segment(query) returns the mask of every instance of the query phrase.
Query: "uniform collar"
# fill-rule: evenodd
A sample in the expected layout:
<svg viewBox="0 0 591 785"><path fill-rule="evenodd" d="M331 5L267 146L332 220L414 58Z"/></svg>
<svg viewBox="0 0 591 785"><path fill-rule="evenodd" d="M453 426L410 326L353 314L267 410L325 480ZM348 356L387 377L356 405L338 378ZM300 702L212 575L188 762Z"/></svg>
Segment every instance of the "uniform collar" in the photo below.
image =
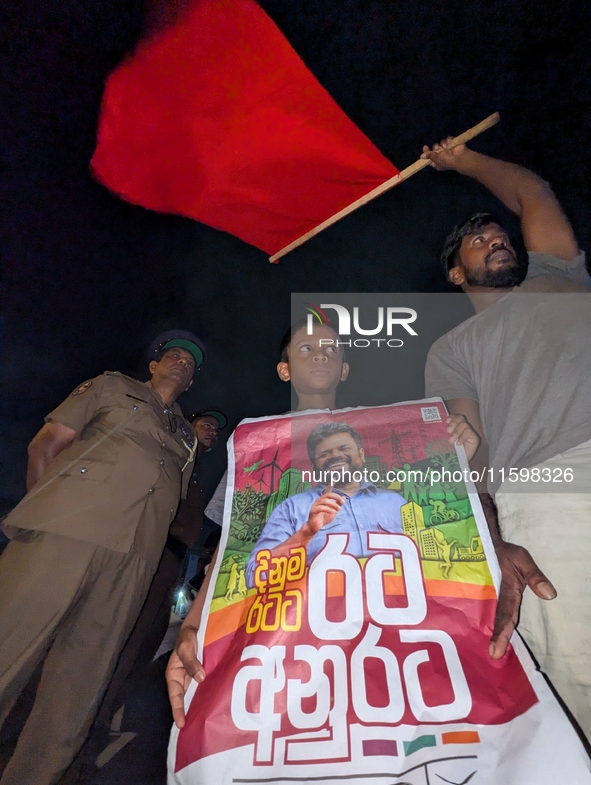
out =
<svg viewBox="0 0 591 785"><path fill-rule="evenodd" d="M159 394L152 385L148 379L144 384L156 400L164 410L171 410L174 414L182 416L182 411L179 405L176 401L170 406L164 403L164 402Z"/></svg>

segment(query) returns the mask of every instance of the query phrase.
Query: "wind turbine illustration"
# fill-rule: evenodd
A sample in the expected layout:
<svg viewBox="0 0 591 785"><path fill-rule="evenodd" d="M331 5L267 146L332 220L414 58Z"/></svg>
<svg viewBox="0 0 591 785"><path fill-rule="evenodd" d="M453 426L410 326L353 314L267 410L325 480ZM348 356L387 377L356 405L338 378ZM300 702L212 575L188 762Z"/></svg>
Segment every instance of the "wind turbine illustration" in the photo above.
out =
<svg viewBox="0 0 591 785"><path fill-rule="evenodd" d="M259 493L263 493L263 485L267 485L268 487L268 484L264 479L262 475L261 475L258 480L254 480L256 481L254 482L258 484L258 489Z"/></svg>
<svg viewBox="0 0 591 785"><path fill-rule="evenodd" d="M275 470L278 469L280 476L283 472L283 471L277 462L278 453L280 452L278 447L272 460L266 464L259 466L257 470L263 472L268 468L272 469L271 470L271 480L269 488L271 495L275 489L274 485L275 475Z"/></svg>

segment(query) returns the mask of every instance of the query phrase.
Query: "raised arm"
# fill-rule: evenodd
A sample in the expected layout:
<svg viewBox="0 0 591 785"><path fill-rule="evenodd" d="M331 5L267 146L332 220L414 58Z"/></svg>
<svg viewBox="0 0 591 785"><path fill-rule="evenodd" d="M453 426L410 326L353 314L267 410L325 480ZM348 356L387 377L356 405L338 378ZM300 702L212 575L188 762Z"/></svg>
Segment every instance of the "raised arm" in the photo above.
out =
<svg viewBox="0 0 591 785"><path fill-rule="evenodd" d="M513 212L520 217L525 246L528 251L541 252L566 260L571 260L578 255L578 246L571 226L548 183L529 170L518 165L489 157L471 150L464 145L448 148L452 136L435 145L431 149L425 145L421 157L429 160L437 171L452 170L475 179L489 190Z"/></svg>
<svg viewBox="0 0 591 785"><path fill-rule="evenodd" d="M39 480L45 471L49 462L75 439L77 432L68 426L55 422L48 422L43 426L30 443L28 447L28 459L26 483L27 491L30 491Z"/></svg>

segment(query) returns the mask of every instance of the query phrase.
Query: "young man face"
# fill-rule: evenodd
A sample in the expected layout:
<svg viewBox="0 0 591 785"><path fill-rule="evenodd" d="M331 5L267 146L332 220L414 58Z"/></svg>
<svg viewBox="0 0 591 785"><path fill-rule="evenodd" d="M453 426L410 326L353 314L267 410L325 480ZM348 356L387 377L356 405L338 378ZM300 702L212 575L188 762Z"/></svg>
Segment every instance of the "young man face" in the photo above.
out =
<svg viewBox="0 0 591 785"><path fill-rule="evenodd" d="M497 223L491 223L464 237L459 250L457 265L449 271L449 280L456 285L466 284L471 287L498 288L509 288L519 284L523 278L523 270L507 234Z"/></svg>
<svg viewBox="0 0 591 785"><path fill-rule="evenodd" d="M206 450L210 450L214 447L218 440L220 432L220 426L216 418L212 416L202 416L193 422L193 427L196 433L199 445L203 445Z"/></svg>
<svg viewBox="0 0 591 785"><path fill-rule="evenodd" d="M349 371L349 364L343 361L343 349L337 345L339 336L331 327L319 324L314 326L313 335L308 335L306 326L302 326L293 336L287 349L288 361L279 363L277 368L280 378L284 381L291 381L296 391L301 394L327 393L336 390L339 383L347 378Z"/></svg>

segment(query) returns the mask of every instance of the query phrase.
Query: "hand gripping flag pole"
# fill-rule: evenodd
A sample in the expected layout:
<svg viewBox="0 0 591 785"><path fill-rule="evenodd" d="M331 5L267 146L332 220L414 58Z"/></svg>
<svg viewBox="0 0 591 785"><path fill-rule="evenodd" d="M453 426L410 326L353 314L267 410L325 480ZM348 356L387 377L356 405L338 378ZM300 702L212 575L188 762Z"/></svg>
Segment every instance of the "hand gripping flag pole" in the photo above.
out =
<svg viewBox="0 0 591 785"><path fill-rule="evenodd" d="M410 177L430 164L429 159L419 159L412 164L391 178L369 192L287 245L268 259L272 263L278 263L279 259L325 229ZM455 147L469 141L496 124L501 117L497 112L492 114L479 123L453 139L449 147Z"/></svg>

